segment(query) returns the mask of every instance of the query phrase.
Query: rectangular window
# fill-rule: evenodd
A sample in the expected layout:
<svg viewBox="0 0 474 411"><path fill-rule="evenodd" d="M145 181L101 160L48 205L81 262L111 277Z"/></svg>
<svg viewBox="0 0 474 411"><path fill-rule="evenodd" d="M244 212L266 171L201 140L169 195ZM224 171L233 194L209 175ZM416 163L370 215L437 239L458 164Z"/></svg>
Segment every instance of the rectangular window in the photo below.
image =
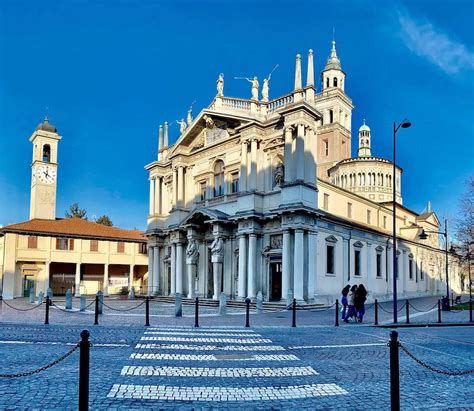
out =
<svg viewBox="0 0 474 411"><path fill-rule="evenodd" d="M28 240L27 247L30 249L36 249L37 247L37 236L28 236Z"/></svg>
<svg viewBox="0 0 474 411"><path fill-rule="evenodd" d="M214 176L214 197L218 197L224 195L224 173L221 173Z"/></svg>
<svg viewBox="0 0 474 411"><path fill-rule="evenodd" d="M323 209L327 211L328 211L329 195L330 194L324 194L323 201Z"/></svg>
<svg viewBox="0 0 474 411"><path fill-rule="evenodd" d="M138 245L138 249L140 254L147 254L147 244L145 243L139 243Z"/></svg>
<svg viewBox="0 0 474 411"><path fill-rule="evenodd" d="M412 280L413 280L413 260L411 259L409 259L409 279Z"/></svg>
<svg viewBox="0 0 474 411"><path fill-rule="evenodd" d="M328 156L329 154L329 145L328 140L325 140L323 141L324 143L325 156Z"/></svg>
<svg viewBox="0 0 474 411"><path fill-rule="evenodd" d="M424 278L423 267L423 262L421 262L420 265L420 280L422 280L423 282Z"/></svg>
<svg viewBox="0 0 474 411"><path fill-rule="evenodd" d="M93 252L98 252L98 240L91 240L90 243L90 251Z"/></svg>
<svg viewBox="0 0 474 411"><path fill-rule="evenodd" d="M56 238L56 249L59 250L68 250L69 248L69 240L64 238ZM73 250L73 245L72 248Z"/></svg>
<svg viewBox="0 0 474 411"><path fill-rule="evenodd" d="M231 193L237 193L239 190L239 174L237 173L232 173L231 176Z"/></svg>
<svg viewBox="0 0 474 411"><path fill-rule="evenodd" d="M376 276L377 278L381 278L382 276L382 255L381 253L377 253L376 256Z"/></svg>
<svg viewBox="0 0 474 411"><path fill-rule="evenodd" d="M352 218L352 203L347 203L347 214L348 218Z"/></svg>
<svg viewBox="0 0 474 411"><path fill-rule="evenodd" d="M118 242L117 245L117 253L124 253L124 242Z"/></svg>
<svg viewBox="0 0 474 411"><path fill-rule="evenodd" d="M334 246L332 245L327 245L327 274L334 274Z"/></svg>
<svg viewBox="0 0 474 411"><path fill-rule="evenodd" d="M201 182L200 185L200 200L202 201L206 200L206 193L207 189L206 182Z"/></svg>
<svg viewBox="0 0 474 411"><path fill-rule="evenodd" d="M360 276L361 274L361 251L359 250L355 250L354 257L355 257L354 262L354 275L356 276Z"/></svg>
<svg viewBox="0 0 474 411"><path fill-rule="evenodd" d="M367 210L367 224L371 224L371 211L369 210Z"/></svg>
<svg viewBox="0 0 474 411"><path fill-rule="evenodd" d="M384 216L383 219L383 228L386 229L387 227L387 216Z"/></svg>

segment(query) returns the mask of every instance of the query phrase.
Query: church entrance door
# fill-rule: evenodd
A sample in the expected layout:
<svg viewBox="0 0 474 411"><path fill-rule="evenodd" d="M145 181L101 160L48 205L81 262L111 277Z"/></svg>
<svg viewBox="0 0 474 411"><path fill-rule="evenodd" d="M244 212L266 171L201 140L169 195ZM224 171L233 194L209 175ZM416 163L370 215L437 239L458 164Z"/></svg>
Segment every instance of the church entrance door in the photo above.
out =
<svg viewBox="0 0 474 411"><path fill-rule="evenodd" d="M282 263L270 263L270 301L280 301L282 297Z"/></svg>

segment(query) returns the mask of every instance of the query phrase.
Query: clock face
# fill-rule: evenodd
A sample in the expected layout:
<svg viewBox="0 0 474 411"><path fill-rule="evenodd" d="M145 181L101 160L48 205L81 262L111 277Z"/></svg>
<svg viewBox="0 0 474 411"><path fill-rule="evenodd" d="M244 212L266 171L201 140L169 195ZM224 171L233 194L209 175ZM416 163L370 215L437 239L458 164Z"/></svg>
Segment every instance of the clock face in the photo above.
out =
<svg viewBox="0 0 474 411"><path fill-rule="evenodd" d="M49 165L41 165L36 167L33 174L33 178L35 182L46 184L52 184L55 182L56 178L56 169L52 167Z"/></svg>

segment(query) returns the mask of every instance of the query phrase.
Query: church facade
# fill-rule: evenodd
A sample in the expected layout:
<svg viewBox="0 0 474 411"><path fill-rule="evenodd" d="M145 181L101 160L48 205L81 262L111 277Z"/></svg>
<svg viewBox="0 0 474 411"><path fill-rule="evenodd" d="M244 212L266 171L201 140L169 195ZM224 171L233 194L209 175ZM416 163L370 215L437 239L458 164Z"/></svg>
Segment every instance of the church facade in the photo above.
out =
<svg viewBox="0 0 474 411"><path fill-rule="evenodd" d="M224 75L217 80L217 94L211 103L194 118L190 109L186 120L180 121L180 134L175 144L169 144L168 124L160 125L157 158L145 167L149 174L149 213L147 221L148 253L148 292L155 295L183 295L217 299L222 292L232 299L255 298L260 291L266 301L285 301L292 296L301 302L332 303L346 284L364 283L371 298L391 299L393 277L391 232L392 222L392 185L396 187L396 209L398 232L398 293L405 297L443 293L445 256L435 233L424 241L417 240L421 230L438 231L439 221L430 209L418 214L402 205L401 181L402 169L397 167L396 178L392 181L392 162L372 155L370 129L365 123L360 129L358 157L351 158L352 101L345 91L346 78L333 42L331 53L321 74L322 91L315 89L313 51L308 52L306 80L303 86L301 56L297 54L293 91L278 98L269 99L269 79L264 79L260 96L258 78L248 79L252 85L250 98L233 98L224 96ZM450 273L450 286L457 291L461 285L454 265Z"/></svg>

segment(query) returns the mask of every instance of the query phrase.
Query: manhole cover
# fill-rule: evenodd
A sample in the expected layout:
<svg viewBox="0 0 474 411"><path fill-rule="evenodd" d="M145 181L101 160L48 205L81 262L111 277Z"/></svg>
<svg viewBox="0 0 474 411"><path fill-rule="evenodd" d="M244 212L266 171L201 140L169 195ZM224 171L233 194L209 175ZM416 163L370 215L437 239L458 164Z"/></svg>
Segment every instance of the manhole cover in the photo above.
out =
<svg viewBox="0 0 474 411"><path fill-rule="evenodd" d="M228 360L232 360L247 359L252 358L252 354L242 353L232 353L228 354L227 353L223 354L214 354L214 357L217 359Z"/></svg>

